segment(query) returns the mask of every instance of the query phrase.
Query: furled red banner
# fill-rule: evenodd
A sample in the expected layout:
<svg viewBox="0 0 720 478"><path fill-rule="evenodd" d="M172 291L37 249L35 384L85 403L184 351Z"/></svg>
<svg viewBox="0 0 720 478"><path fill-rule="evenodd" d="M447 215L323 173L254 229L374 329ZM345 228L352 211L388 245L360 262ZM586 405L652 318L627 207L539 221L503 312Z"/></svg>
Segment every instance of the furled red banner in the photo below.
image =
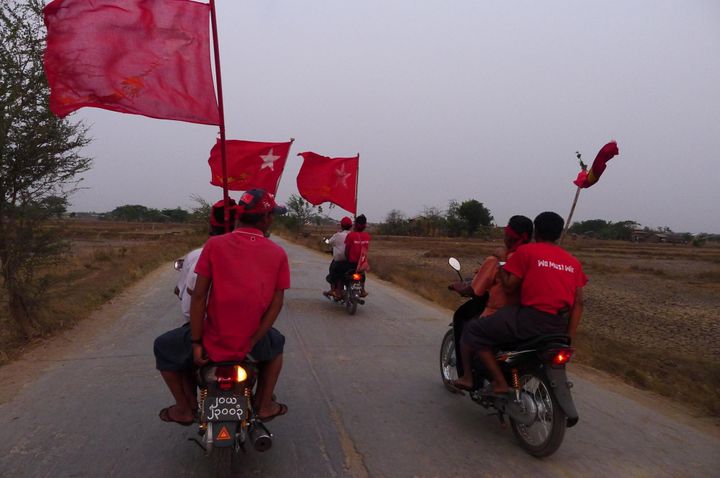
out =
<svg viewBox="0 0 720 478"><path fill-rule="evenodd" d="M293 141L281 143L258 142L238 140L226 140L228 186L229 190L243 191L255 188L261 188L275 194ZM211 170L211 184L222 187L223 183L220 139L211 150L208 162Z"/></svg>
<svg viewBox="0 0 720 478"><path fill-rule="evenodd" d="M353 214L356 214L357 192L357 182L359 163L359 156L347 158L333 158L322 156L312 152L306 152L298 154L305 159L297 177L297 185L300 195L313 205L317 205L326 202L331 202Z"/></svg>
<svg viewBox="0 0 720 478"><path fill-rule="evenodd" d="M606 168L606 163L615 156L619 154L618 144L614 141L611 141L602 147L595 158L589 171L581 171L574 182L574 184L581 188L588 188L597 182Z"/></svg>
<svg viewBox="0 0 720 478"><path fill-rule="evenodd" d="M216 125L220 122L212 75L209 36L209 5L186 0L55 0L44 7L44 18L47 29L47 47L44 59L45 72L51 89L50 108L55 115L63 117L82 107L94 107L157 118Z"/></svg>

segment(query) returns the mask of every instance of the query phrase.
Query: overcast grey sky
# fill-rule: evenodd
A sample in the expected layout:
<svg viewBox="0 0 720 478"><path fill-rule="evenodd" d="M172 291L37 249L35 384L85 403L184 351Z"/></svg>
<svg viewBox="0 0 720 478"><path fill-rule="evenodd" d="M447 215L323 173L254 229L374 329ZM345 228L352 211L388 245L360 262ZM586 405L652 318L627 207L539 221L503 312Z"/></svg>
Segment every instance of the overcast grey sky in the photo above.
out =
<svg viewBox="0 0 720 478"><path fill-rule="evenodd" d="M217 0L228 139L283 141L296 138L277 196L283 201L296 191L295 179L302 160L294 155L307 150L330 156L360 155L359 209L372 221L381 221L391 208L413 216L429 205L444 209L450 199L477 199L489 207L499 225L515 214L533 215L552 209L566 217L576 187L571 183L579 169L574 153L578 149L589 164L600 147L612 138L618 141L621 154L612 160L599 183L581 193L575 219L635 220L647 226L668 226L677 231L720 232L719 154L720 150L720 3L716 0L531 1L431 0ZM88 121L94 141L85 151L96 160L82 183L87 189L74 194L72 211L106 211L123 204L141 204L151 207L190 207L192 193L216 201L222 190L209 185L208 155L218 128L157 120L87 108L73 115Z"/></svg>

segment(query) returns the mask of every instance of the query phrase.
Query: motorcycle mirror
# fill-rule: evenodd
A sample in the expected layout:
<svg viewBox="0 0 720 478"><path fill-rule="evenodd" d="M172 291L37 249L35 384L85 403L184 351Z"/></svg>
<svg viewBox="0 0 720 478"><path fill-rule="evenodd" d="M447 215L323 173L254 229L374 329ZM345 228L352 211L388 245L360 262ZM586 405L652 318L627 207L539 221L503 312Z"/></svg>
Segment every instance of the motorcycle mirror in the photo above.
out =
<svg viewBox="0 0 720 478"><path fill-rule="evenodd" d="M462 269L461 268L459 260L453 257L450 257L448 261L450 266L455 270L458 272Z"/></svg>

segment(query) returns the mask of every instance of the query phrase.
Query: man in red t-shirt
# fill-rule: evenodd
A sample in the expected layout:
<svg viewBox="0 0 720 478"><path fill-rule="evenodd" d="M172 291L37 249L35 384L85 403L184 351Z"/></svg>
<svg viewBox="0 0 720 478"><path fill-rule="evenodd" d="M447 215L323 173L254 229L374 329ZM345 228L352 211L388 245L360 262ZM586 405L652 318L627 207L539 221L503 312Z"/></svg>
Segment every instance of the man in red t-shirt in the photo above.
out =
<svg viewBox="0 0 720 478"><path fill-rule="evenodd" d="M356 217L353 230L345 237L345 256L348 262L348 270L360 272L364 272L368 269L367 254L371 237L365 230L367 223L366 217L363 214ZM361 297L365 297L368 295L365 289L365 278L363 273Z"/></svg>
<svg viewBox="0 0 720 478"><path fill-rule="evenodd" d="M477 353L492 376L492 392L497 393L507 393L509 388L495 359L493 346L527 340L538 335L567 333L573 340L582 314L583 306L582 289L588 281L578 260L556 244L565 225L562 217L553 212L544 212L537 216L534 221L536 242L522 246L509 258L501 273L502 280L507 293L514 293L520 289L520 305L506 307L487 317L473 320L465 326L461 342L461 354L464 363L470 363L473 354ZM472 371L466 370L464 375L452 383L459 388L469 390L473 388Z"/></svg>
<svg viewBox="0 0 720 478"><path fill-rule="evenodd" d="M284 250L266 237L275 214L285 212L274 201L273 195L261 189L254 189L243 194L238 203L237 222L234 232L208 240L196 265L197 280L193 294L190 313L194 362L200 367L210 361L216 362L242 360L248 356L261 363L255 398L255 404L259 420L268 421L277 416L287 413L288 407L271 399L282 367L284 336L272 327L283 305L284 291L290 287L290 276L287 256Z"/></svg>

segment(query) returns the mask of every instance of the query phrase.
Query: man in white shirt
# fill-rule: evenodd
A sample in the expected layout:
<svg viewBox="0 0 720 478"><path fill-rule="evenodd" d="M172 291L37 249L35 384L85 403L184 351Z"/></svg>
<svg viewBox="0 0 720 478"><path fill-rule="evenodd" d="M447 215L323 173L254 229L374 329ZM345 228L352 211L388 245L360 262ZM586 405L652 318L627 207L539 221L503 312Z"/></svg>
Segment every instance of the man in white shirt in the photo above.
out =
<svg viewBox="0 0 720 478"><path fill-rule="evenodd" d="M348 217L343 217L340 222L341 230L333 235L328 242L333 248L333 260L330 265L329 269L329 273L326 279L331 284L331 289L322 293L327 297L334 297L339 298L342 278L342 276L347 268L347 260L345 256L345 240L352 226L352 220Z"/></svg>
<svg viewBox="0 0 720 478"><path fill-rule="evenodd" d="M195 266L203 248L198 248L189 252L182 260L182 265L175 290L175 292L181 302L181 310L184 318L183 323L189 321L190 306L192 294L197 276L194 271Z"/></svg>

